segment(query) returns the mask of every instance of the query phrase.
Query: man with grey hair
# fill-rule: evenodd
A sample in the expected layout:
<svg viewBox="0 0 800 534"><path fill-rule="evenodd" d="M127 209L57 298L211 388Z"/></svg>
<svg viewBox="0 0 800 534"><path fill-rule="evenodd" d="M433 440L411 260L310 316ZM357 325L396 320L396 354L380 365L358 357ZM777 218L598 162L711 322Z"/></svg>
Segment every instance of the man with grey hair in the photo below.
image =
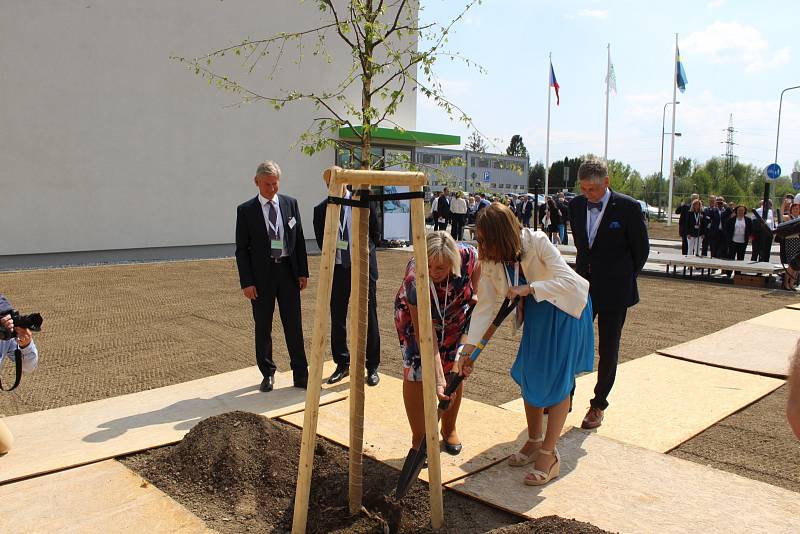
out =
<svg viewBox="0 0 800 534"><path fill-rule="evenodd" d="M615 380L621 334L628 308L639 302L637 278L649 254L649 243L646 225L639 203L631 197L612 191L609 187L609 179L607 165L602 160L586 160L579 166L578 175L582 195L576 196L569 204L570 224L576 249L576 271L590 282L590 292L593 314L598 320L599 346L598 378L591 405L582 423L582 428L593 429L601 425L608 402L607 398Z"/></svg>
<svg viewBox="0 0 800 534"><path fill-rule="evenodd" d="M266 161L258 166L254 182L259 191L258 195L237 207L236 234L236 259L241 287L244 295L251 302L255 326L255 344L256 360L263 377L260 390L266 392L273 390L276 366L272 358L272 339L271 332L276 299L278 304L293 373L295 387L306 388L308 372L303 340L300 293L306 286L309 274L305 242L297 200L286 195L278 195L281 172L276 162Z"/></svg>

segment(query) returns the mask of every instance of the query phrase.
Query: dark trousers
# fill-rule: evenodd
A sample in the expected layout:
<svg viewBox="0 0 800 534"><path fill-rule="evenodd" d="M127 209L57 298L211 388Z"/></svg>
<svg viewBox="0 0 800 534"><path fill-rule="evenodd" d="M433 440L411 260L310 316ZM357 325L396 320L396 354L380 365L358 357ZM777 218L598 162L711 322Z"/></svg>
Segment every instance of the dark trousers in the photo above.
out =
<svg viewBox="0 0 800 534"><path fill-rule="evenodd" d="M591 406L604 410L608 407L607 398L614 384L617 369L620 340L627 313L627 308L617 308L593 312L598 321L599 347L599 360L597 372L597 381L594 391L594 397L590 402Z"/></svg>
<svg viewBox="0 0 800 534"><path fill-rule="evenodd" d="M446 230L448 224L447 217L443 217L443 216L437 213L438 214L434 214L434 231L442 230ZM444 218L444 222L440 222L439 220L440 218Z"/></svg>
<svg viewBox="0 0 800 534"><path fill-rule="evenodd" d="M466 218L466 214L457 214L453 213L451 217L451 236L457 241L463 240L463 231L465 223Z"/></svg>
<svg viewBox="0 0 800 534"><path fill-rule="evenodd" d="M682 235L681 238L681 247L682 255L688 255L688 240L686 235Z"/></svg>
<svg viewBox="0 0 800 534"><path fill-rule="evenodd" d="M751 261L755 261L768 262L770 257L771 249L773 240L773 236L771 232L768 233L762 230L756 234L756 238L753 243L752 250Z"/></svg>
<svg viewBox="0 0 800 534"><path fill-rule="evenodd" d="M728 246L729 259L741 261L744 260L747 244L746 242L742 243L738 243L731 241Z"/></svg>
<svg viewBox="0 0 800 534"><path fill-rule="evenodd" d="M336 265L334 269L333 283L331 293L331 349L334 362L338 365L350 365L350 356L347 341L347 318L351 287L351 269ZM380 337L377 314L377 284L375 280L369 279L366 363L366 369L377 369L380 363Z"/></svg>
<svg viewBox="0 0 800 534"><path fill-rule="evenodd" d="M711 245L712 249L711 250L712 257L717 258L721 258L725 259L728 258L727 241L726 237L722 233L718 232L715 235L715 236Z"/></svg>
<svg viewBox="0 0 800 534"><path fill-rule="evenodd" d="M530 226L531 215L523 215L522 219L522 223L524 227L529 228Z"/></svg>
<svg viewBox="0 0 800 534"><path fill-rule="evenodd" d="M708 254L709 247L711 247L712 252L713 250L713 240L711 236L707 234L705 239L704 240L703 238L701 255L703 256L707 256Z"/></svg>
<svg viewBox="0 0 800 534"><path fill-rule="evenodd" d="M266 284L257 286L258 299L251 301L255 326L255 345L257 365L264 377L274 375L276 368L272 358L273 351L272 336L273 315L276 301L277 300L290 360L290 365L296 377L307 377L307 361L303 341L300 293L298 283L288 262L285 261L271 266L270 276Z"/></svg>

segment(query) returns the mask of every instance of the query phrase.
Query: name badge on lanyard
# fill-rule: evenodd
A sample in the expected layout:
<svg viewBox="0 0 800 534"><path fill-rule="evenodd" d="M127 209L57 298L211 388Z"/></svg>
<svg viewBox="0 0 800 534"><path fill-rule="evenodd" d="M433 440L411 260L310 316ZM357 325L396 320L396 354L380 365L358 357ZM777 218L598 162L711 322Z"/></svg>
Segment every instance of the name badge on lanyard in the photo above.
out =
<svg viewBox="0 0 800 534"><path fill-rule="evenodd" d="M441 327L438 329L439 333L438 339L439 343L439 347L442 347L444 339L446 322L446 318L448 303L450 285L449 274L448 275L448 281L445 292L444 308L440 307L437 292L433 282L429 279L429 284L436 310L441 320Z"/></svg>
<svg viewBox="0 0 800 534"><path fill-rule="evenodd" d="M271 245L271 249L281 250L284 248L282 239L271 239L270 241ZM267 221L270 229L274 235L279 236L278 228L277 224L273 225L271 221Z"/></svg>
<svg viewBox="0 0 800 534"><path fill-rule="evenodd" d="M349 248L349 244L348 240L342 239L338 239L336 243L336 248L339 250L346 250ZM345 220L339 223L339 237L343 237L346 226L346 217Z"/></svg>

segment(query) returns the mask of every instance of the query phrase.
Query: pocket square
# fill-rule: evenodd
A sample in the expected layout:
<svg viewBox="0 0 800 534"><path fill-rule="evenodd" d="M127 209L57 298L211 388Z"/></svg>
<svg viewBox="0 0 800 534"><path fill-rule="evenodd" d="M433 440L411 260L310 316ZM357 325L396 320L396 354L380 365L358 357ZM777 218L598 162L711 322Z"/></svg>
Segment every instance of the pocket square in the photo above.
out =
<svg viewBox="0 0 800 534"><path fill-rule="evenodd" d="M617 229L621 229L622 227L622 225L617 221L612 221L609 225L609 229L613 229L611 230Z"/></svg>

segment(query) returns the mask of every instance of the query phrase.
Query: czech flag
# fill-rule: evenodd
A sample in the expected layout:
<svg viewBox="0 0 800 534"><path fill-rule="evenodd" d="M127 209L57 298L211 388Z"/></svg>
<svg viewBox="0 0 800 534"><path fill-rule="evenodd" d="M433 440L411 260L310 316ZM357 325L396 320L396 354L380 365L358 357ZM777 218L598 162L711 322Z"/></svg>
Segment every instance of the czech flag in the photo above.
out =
<svg viewBox="0 0 800 534"><path fill-rule="evenodd" d="M684 68L682 63L680 54L679 50L676 45L676 54L677 58L676 65L676 83L678 88L682 93L685 92L685 89L688 82ZM552 79L552 73L551 76Z"/></svg>
<svg viewBox="0 0 800 534"><path fill-rule="evenodd" d="M560 101L559 96L559 89L560 87L557 81L552 64L550 61L550 73L549 86L554 88L557 101L557 107Z"/></svg>

